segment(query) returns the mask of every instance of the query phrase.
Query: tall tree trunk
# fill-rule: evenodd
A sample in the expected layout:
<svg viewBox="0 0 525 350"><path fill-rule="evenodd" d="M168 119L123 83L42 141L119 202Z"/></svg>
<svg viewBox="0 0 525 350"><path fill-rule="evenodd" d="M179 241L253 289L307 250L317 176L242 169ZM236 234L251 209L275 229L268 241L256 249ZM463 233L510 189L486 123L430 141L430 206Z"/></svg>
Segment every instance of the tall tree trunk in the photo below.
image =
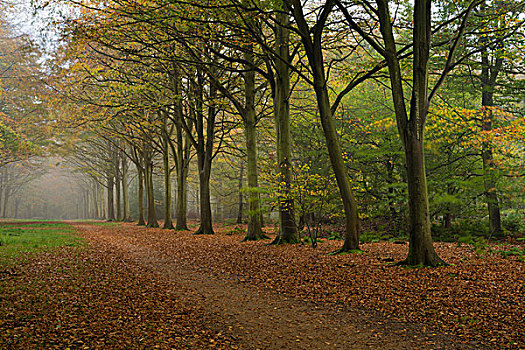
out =
<svg viewBox="0 0 525 350"><path fill-rule="evenodd" d="M113 174L112 172L108 172L107 177L107 209L108 207L107 214L107 220L111 222L115 221L114 202L114 179Z"/></svg>
<svg viewBox="0 0 525 350"><path fill-rule="evenodd" d="M184 163L180 168L181 169L177 169L178 173L177 180L177 197L176 220L176 230L188 230L187 223L187 183L188 165Z"/></svg>
<svg viewBox="0 0 525 350"><path fill-rule="evenodd" d="M488 207L489 221L489 231L491 235L499 236L503 235L503 232L501 224L501 217L495 177L493 173L493 155L492 146L489 141L484 141L482 144L482 159L485 195ZM492 122L491 121L492 110L484 108L482 112L483 118L483 131L490 131Z"/></svg>
<svg viewBox="0 0 525 350"><path fill-rule="evenodd" d="M242 189L243 185L244 165L241 159L240 166L240 171L238 185L238 202L239 202L237 219L236 223L238 224L242 224L243 220L243 196Z"/></svg>
<svg viewBox="0 0 525 350"><path fill-rule="evenodd" d="M8 191L7 188L4 194L4 203L2 215L2 218L6 218L7 217L7 213L8 201L10 197L10 196Z"/></svg>
<svg viewBox="0 0 525 350"><path fill-rule="evenodd" d="M338 252L345 252L355 250L359 250L359 220L356 200L350 185L345 164L342 155L342 151L338 139L336 127L331 113L326 82L324 80L324 70L320 70L320 66L314 66L314 71L318 71L314 78L315 89L318 103L319 112L328 150L329 156L343 204L345 215L345 240L343 246Z"/></svg>
<svg viewBox="0 0 525 350"><path fill-rule="evenodd" d="M356 201L351 187L338 138L337 131L333 117L328 92L328 88L325 75L325 67L322 52L322 45L321 41L322 33L320 27L315 28L314 38L311 37L310 30L302 10L302 6L299 1L293 1L293 13L297 23L306 52L313 77L313 85L316 96L320 117L330 161L332 166L343 204L345 215L345 241L342 248L337 252L345 252L353 250L359 250L359 221ZM331 11L334 2L328 3L326 11Z"/></svg>
<svg viewBox="0 0 525 350"><path fill-rule="evenodd" d="M217 99L217 89L215 85L210 83L209 91L209 96L210 104L208 108L208 113L206 123L206 135L204 132L204 123L205 119L203 111L204 85L204 80L202 76L202 72L198 75L197 90L197 105L196 110L197 122L196 126L197 136L197 158L199 176L200 204L200 227L194 234L214 234L212 222L211 200L209 183L211 172L214 132L216 111L214 99Z"/></svg>
<svg viewBox="0 0 525 350"><path fill-rule="evenodd" d="M145 226L146 225L144 213L144 170L139 166L138 168L137 166L138 182L138 221L137 225L141 226Z"/></svg>
<svg viewBox="0 0 525 350"><path fill-rule="evenodd" d="M163 229L172 229L174 228L171 215L171 204L172 198L171 181L170 177L171 173L169 161L169 145L167 125L167 113L162 113L164 114L163 119L162 141L163 147L163 152L162 156L163 158L165 198L164 213L164 220Z"/></svg>
<svg viewBox="0 0 525 350"><path fill-rule="evenodd" d="M173 87L176 98L174 105L174 121L176 136L176 147L171 143L173 155L177 173L177 191L176 214L176 230L188 230L187 221L187 177L189 168L190 152L190 145L189 136L184 137L184 132L182 124L183 120L182 91L180 72L177 65L173 66ZM193 124L190 123L190 130Z"/></svg>
<svg viewBox="0 0 525 350"><path fill-rule="evenodd" d="M407 258L401 263L413 266L419 265L428 266L435 266L442 265L443 261L439 257L434 249L431 234L431 229L427 186L424 155L423 137L417 137L418 132L422 134L422 130L417 131L412 129L406 133L405 152L407 172L409 218L408 222L409 230L409 252ZM409 125L413 128L415 124L411 123Z"/></svg>
<svg viewBox="0 0 525 350"><path fill-rule="evenodd" d="M122 183L123 206L123 221L127 222L131 221L130 216L129 190L128 175L129 169L129 165L125 155L121 153L121 157L122 177L121 175Z"/></svg>
<svg viewBox="0 0 525 350"><path fill-rule="evenodd" d="M489 229L490 235L501 236L503 232L501 225L501 217L499 205L498 195L496 187L496 179L494 175L493 150L492 144L490 140L484 140L482 143L482 161L484 181L485 196L488 207L489 221ZM502 66L503 60L499 55L495 60L495 64L491 66L489 58L488 48L485 48L482 53L481 61L482 65L481 77L482 87L482 131L488 133L492 130L494 102L494 91L497 77Z"/></svg>
<svg viewBox="0 0 525 350"><path fill-rule="evenodd" d="M114 160L115 168L114 167L115 178L115 182L116 214L116 218L117 222L122 220L121 201L121 180L119 168L119 160L117 155Z"/></svg>
<svg viewBox="0 0 525 350"><path fill-rule="evenodd" d="M291 194L292 180L292 163L289 104L290 92L290 75L289 66L290 62L289 47L289 14L282 10L277 16L278 22L276 26L276 50L278 57L275 61L275 72L276 77L274 97L274 117L276 126L277 142L278 174L278 183L281 184L279 190L279 213L280 223L279 232L272 244L293 243L299 243L299 236L295 220L294 202Z"/></svg>
<svg viewBox="0 0 525 350"><path fill-rule="evenodd" d="M208 159L208 154L204 155L198 155L199 184L199 192L200 214L200 225L199 229L194 234L213 234L211 202L210 189L209 185L211 172L211 159Z"/></svg>
<svg viewBox="0 0 525 350"><path fill-rule="evenodd" d="M100 184L97 183L97 190L99 201L99 214L98 219L102 219L105 218L106 214L105 215L106 211L104 196L104 187Z"/></svg>
<svg viewBox="0 0 525 350"><path fill-rule="evenodd" d="M6 218L8 202L10 194L9 183L9 178L8 169L4 167L2 175L3 181L3 197L2 214L2 218Z"/></svg>
<svg viewBox="0 0 525 350"><path fill-rule="evenodd" d="M389 70L395 113L399 134L404 146L407 175L409 216L408 220L409 242L409 252L407 258L399 264L413 265L436 266L444 264L435 251L431 237L429 207L423 144L424 138L424 127L429 108L428 93L428 65L431 37L431 0L416 0L414 8L414 20L413 39L414 45L413 62L412 95L410 105L410 115L408 116L404 98L403 83L400 66L397 56L396 46L387 0L377 0L381 32L385 45L384 54Z"/></svg>
<svg viewBox="0 0 525 350"><path fill-rule="evenodd" d="M83 192L83 197L84 201L83 206L83 219L88 219L89 217L90 202L89 189L84 189Z"/></svg>
<svg viewBox="0 0 525 350"><path fill-rule="evenodd" d="M253 46L250 45L247 52L243 55L248 65L245 66L246 72L244 73L245 91L245 112L243 118L246 142L247 162L248 204L248 226L246 235L243 241L258 240L266 237L262 231L260 209L258 186L257 151L257 140L255 100L255 73L253 69L254 62L253 51Z"/></svg>
<svg viewBox="0 0 525 350"><path fill-rule="evenodd" d="M98 219L99 217L99 211L98 200L99 202L98 194L98 190L97 183L95 182L93 182L91 187L92 193L93 203L93 207L92 218L94 219Z"/></svg>
<svg viewBox="0 0 525 350"><path fill-rule="evenodd" d="M149 150L145 152L144 160L145 164L145 183L146 187L147 209L147 222L146 226L155 228L159 227L157 220L156 214L154 194L153 177L153 162L151 152Z"/></svg>

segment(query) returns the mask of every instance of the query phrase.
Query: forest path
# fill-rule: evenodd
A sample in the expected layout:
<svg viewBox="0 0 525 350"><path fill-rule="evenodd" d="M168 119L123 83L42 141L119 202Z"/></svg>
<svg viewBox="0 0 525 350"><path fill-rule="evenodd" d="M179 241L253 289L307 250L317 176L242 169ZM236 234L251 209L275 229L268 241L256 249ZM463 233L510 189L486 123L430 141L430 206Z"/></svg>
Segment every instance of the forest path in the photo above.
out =
<svg viewBox="0 0 525 350"><path fill-rule="evenodd" d="M144 273L159 274L175 285L175 297L190 305L199 305L199 322L216 332L231 335L242 349L447 349L470 348L470 346L455 342L448 336L435 334L422 325L406 323L387 318L371 310L348 308L339 303L307 301L279 293L226 271L223 267L205 263L208 254L221 254L227 263L235 265L235 256L228 256L229 241L215 240L215 244L209 245L214 240L210 237L190 236L190 232L178 232L156 229L144 229L127 223L117 227L95 226L87 224L74 224L95 249L117 252L134 263ZM196 243L192 250L186 244L189 239Z"/></svg>

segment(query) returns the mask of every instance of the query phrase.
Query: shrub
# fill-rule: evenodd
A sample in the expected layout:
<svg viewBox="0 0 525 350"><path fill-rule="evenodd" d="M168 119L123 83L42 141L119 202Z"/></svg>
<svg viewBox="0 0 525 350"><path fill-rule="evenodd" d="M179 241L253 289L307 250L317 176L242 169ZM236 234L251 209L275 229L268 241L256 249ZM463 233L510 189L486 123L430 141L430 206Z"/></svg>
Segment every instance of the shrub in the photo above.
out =
<svg viewBox="0 0 525 350"><path fill-rule="evenodd" d="M522 214L516 211L514 211L509 213L502 218L502 226L507 230L512 233L518 233L523 231L525 225L524 224L523 218Z"/></svg>

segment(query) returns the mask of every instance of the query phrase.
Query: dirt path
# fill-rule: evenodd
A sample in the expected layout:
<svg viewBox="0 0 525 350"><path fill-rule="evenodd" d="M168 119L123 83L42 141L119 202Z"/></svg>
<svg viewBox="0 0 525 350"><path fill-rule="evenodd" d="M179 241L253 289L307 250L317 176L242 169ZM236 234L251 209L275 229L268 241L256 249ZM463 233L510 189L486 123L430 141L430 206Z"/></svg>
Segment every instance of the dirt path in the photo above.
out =
<svg viewBox="0 0 525 350"><path fill-rule="evenodd" d="M204 322L208 328L233 336L241 348L252 349L442 349L479 348L479 344L462 344L448 336L435 334L422 325L397 322L394 318L388 319L370 310L358 309L349 309L340 304L324 302L309 302L285 295L254 285L245 279L207 266L200 266L193 261L186 261L169 249L164 248L174 246L173 237L160 230L148 230L148 232L156 232L155 237L143 237L144 230L130 225L125 225L117 230L111 227L76 225L81 233L91 242L92 246L119 252L144 269L144 273L157 273L169 278L179 292L176 297L193 304L198 304L202 313L200 322Z"/></svg>

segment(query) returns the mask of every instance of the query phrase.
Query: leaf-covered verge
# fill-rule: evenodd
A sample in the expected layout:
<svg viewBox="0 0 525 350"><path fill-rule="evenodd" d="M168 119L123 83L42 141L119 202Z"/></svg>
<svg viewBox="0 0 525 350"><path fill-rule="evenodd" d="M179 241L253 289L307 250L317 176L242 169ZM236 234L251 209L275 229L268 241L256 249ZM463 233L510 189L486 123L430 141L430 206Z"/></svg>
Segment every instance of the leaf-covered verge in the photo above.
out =
<svg viewBox="0 0 525 350"><path fill-rule="evenodd" d="M525 285L523 263L518 256L498 253L481 255L468 245L437 243L436 248L441 256L454 265L435 269L408 269L390 264L405 257L407 245L384 242L363 244L364 254L326 255L338 247L338 242L324 241L315 250L303 245L267 246L265 242L240 242L244 233L231 233L231 227L217 227L215 236L193 236L190 231L176 232L158 229L145 229L128 223L117 226L92 226L85 224L75 224L82 236L90 242L91 248L67 247L45 252L29 259L19 259L13 273L0 275L0 348L202 348L218 347L233 348L239 346L227 332L219 333L201 321L201 306L181 299L176 282L152 270L149 263L168 264L223 280L234 280L242 286L266 294L299 300L312 301L329 308L346 307L348 311L365 309L381 316L420 326L420 332L435 332L452 337L468 348L520 348L525 343L523 326ZM304 315L298 314L290 323L301 323ZM139 256L148 256L148 264L139 261Z"/></svg>
<svg viewBox="0 0 525 350"><path fill-rule="evenodd" d="M115 229L103 236L103 241L116 247L141 246L183 266L204 270L209 274L233 277L259 289L300 299L341 304L353 308L364 308L374 310L386 316L393 316L403 322L423 324L430 329L455 336L467 343L483 344L491 348L520 348L525 342L525 333L523 321L525 305L525 267L519 256L496 253L479 254L471 245L459 245L451 243L435 243L436 249L450 266L432 269L428 268L410 269L391 265L405 257L409 245L384 242L362 244L363 254L352 254L333 256L326 255L338 248L339 242L326 240L315 250L306 245L267 246L265 241L240 243L243 234L231 234L231 227L218 227L214 236L194 236L189 232L175 232L157 229L145 230L125 223L120 229ZM98 234L96 239L99 243L102 235Z"/></svg>
<svg viewBox="0 0 525 350"><path fill-rule="evenodd" d="M0 274L0 349L180 349L237 348L232 339L211 330L199 323L198 305L186 305L173 296L173 285L161 276L145 273L142 269L120 255L87 248L67 247L43 253L35 257L18 259L16 266L9 274Z"/></svg>

